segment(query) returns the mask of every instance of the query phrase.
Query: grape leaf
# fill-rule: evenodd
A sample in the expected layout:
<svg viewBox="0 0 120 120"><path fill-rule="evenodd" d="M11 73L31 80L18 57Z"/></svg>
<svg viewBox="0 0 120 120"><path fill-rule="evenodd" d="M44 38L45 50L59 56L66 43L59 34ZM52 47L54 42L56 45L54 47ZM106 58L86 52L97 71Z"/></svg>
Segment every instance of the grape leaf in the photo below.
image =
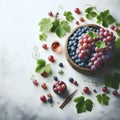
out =
<svg viewBox="0 0 120 120"><path fill-rule="evenodd" d="M71 22L75 19L74 18L71 12L70 11L65 11L64 14L64 16L67 18L65 19Z"/></svg>
<svg viewBox="0 0 120 120"><path fill-rule="evenodd" d="M44 67L44 71L48 73L46 74L50 74L52 71L51 70L51 66L52 65L48 64Z"/></svg>
<svg viewBox="0 0 120 120"><path fill-rule="evenodd" d="M56 30L56 32L57 36L61 38L62 37L68 32L70 32L70 26L68 22L64 20L62 20Z"/></svg>
<svg viewBox="0 0 120 120"><path fill-rule="evenodd" d="M117 34L120 38L120 31L118 31Z"/></svg>
<svg viewBox="0 0 120 120"><path fill-rule="evenodd" d="M98 34L92 31L89 31L88 34L91 38L92 36L92 39L98 38Z"/></svg>
<svg viewBox="0 0 120 120"><path fill-rule="evenodd" d="M44 33L43 33L39 35L39 39L42 41L46 41L47 39L47 35Z"/></svg>
<svg viewBox="0 0 120 120"><path fill-rule="evenodd" d="M116 73L112 74L108 74L104 76L104 82L106 87L111 87L118 90L119 89L120 79L120 73Z"/></svg>
<svg viewBox="0 0 120 120"><path fill-rule="evenodd" d="M97 48L102 49L100 48L105 48L106 47L105 42L101 41L97 41L95 44Z"/></svg>
<svg viewBox="0 0 120 120"><path fill-rule="evenodd" d="M120 49L120 37L116 39L118 40L115 41L115 47Z"/></svg>
<svg viewBox="0 0 120 120"><path fill-rule="evenodd" d="M116 22L115 21L115 26L118 27L120 27L120 23Z"/></svg>
<svg viewBox="0 0 120 120"><path fill-rule="evenodd" d="M91 20L97 16L97 13L95 11L95 7L90 7L85 10L86 14L86 18L90 20Z"/></svg>
<svg viewBox="0 0 120 120"><path fill-rule="evenodd" d="M84 101L85 98L82 96L80 96L76 98L75 97L74 102Z"/></svg>
<svg viewBox="0 0 120 120"><path fill-rule="evenodd" d="M96 97L99 103L100 104L105 105L109 105L109 102L110 98L105 94L98 94Z"/></svg>
<svg viewBox="0 0 120 120"><path fill-rule="evenodd" d="M86 108L88 111L92 111L93 106L93 102L89 99L88 98L85 102L86 106Z"/></svg>
<svg viewBox="0 0 120 120"><path fill-rule="evenodd" d="M46 65L46 61L44 59L40 59L38 60L37 61L37 68L36 66L35 72L40 73L44 72L45 71L48 75L52 72L51 65L49 64Z"/></svg>
<svg viewBox="0 0 120 120"><path fill-rule="evenodd" d="M86 110L91 111L92 111L93 106L93 102L89 99L84 100L86 99L82 96L80 96L76 98L75 97L74 102L76 102L76 105L77 113L82 113L88 111Z"/></svg>
<svg viewBox="0 0 120 120"><path fill-rule="evenodd" d="M100 24L101 24L105 27L107 27L111 24L116 22L116 21L112 15L110 15L110 11L108 10L107 10L100 12L100 13L97 17L97 23Z"/></svg>
<svg viewBox="0 0 120 120"><path fill-rule="evenodd" d="M51 29L51 32L55 32L60 23L58 19L55 19L52 23L53 25Z"/></svg>
<svg viewBox="0 0 120 120"><path fill-rule="evenodd" d="M40 27L40 31L43 32L49 32L51 29L53 25L50 18L43 18L39 23Z"/></svg>

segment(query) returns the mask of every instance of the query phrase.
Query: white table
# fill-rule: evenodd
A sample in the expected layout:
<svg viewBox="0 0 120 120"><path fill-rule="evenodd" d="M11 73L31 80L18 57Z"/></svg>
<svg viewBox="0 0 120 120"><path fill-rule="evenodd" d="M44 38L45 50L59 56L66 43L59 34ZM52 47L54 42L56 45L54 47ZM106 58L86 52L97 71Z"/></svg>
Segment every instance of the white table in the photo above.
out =
<svg viewBox="0 0 120 120"><path fill-rule="evenodd" d="M81 95L81 91L83 87L88 85L91 89L96 88L100 94L101 90L101 87L104 86L101 79L103 79L103 74L96 76L86 76L79 73L72 69L66 60L64 53L59 55L51 51L50 48L46 53L41 47L41 43L38 38L39 32L38 22L39 22L41 18L46 17L48 12L52 11L56 12L59 5L63 6L65 10L69 10L73 11L77 6L83 10L85 4L91 4L96 6L100 10L110 9L112 13L119 22L120 20L119 16L120 6L120 0L108 0L104 1L100 0L70 0L72 1L64 0L42 0L44 1L38 0L0 0L0 120L89 120L120 120L120 99L115 97L111 94L108 94L111 98L109 106L102 106L96 101L94 92L92 95L85 95L86 98L91 98L94 102L94 106L92 112L88 112L80 114L77 114L73 100L62 110L58 107L64 100L64 98L61 98L54 94L52 90L52 86L54 82L51 77L45 79L35 73L34 70L36 62L32 57L33 47L35 46L39 47L40 57L46 59L48 55L52 54L56 57L56 62L52 66L53 72L53 76L56 75L60 78L59 79L64 81L67 83L70 94L75 88L79 89L75 96L76 97ZM54 102L53 107L49 103L43 104L39 99L40 95L49 93L50 91L52 95ZM35 87L30 79L31 74L35 74L35 78L38 79L39 83L46 82L49 88L47 91L43 90L39 85L39 87ZM47 43L49 47L54 40L58 40L61 44L64 49L66 36L60 40L56 35L51 34L48 39ZM79 87L76 87L68 82L68 78L71 76L73 77L79 82ZM57 64L62 61L65 67L63 69L65 75L58 75L57 72L60 68ZM95 86L90 82L91 80L98 81L98 86ZM88 82L84 82L85 79Z"/></svg>

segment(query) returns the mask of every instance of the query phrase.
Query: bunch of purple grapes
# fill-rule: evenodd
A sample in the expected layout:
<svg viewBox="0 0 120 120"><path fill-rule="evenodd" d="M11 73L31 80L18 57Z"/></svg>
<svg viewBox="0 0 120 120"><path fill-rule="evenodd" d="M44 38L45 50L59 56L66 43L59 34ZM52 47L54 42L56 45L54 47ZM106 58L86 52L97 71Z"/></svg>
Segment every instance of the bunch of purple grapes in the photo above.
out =
<svg viewBox="0 0 120 120"><path fill-rule="evenodd" d="M116 38L115 37L113 34L113 32L108 31L110 30L105 30L104 28L100 28L99 32L95 32L98 34L98 38L92 39L93 38L88 35L88 32L84 33L80 36L78 38L78 42L76 52L77 55L80 60L84 61L85 65L84 67L90 68L91 70L95 70L102 67L105 63L109 61L113 55L114 47L114 42ZM105 47L103 48L99 48L96 46L96 42L99 41L100 41L105 43Z"/></svg>

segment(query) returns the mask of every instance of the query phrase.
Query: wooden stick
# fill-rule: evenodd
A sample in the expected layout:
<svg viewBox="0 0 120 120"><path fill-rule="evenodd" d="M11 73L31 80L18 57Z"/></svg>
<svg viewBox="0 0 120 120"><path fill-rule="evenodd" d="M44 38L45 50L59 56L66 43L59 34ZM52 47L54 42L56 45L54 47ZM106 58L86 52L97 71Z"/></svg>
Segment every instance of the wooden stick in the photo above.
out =
<svg viewBox="0 0 120 120"><path fill-rule="evenodd" d="M59 108L63 109L66 104L70 101L77 90L77 89L71 93L65 100L59 107Z"/></svg>

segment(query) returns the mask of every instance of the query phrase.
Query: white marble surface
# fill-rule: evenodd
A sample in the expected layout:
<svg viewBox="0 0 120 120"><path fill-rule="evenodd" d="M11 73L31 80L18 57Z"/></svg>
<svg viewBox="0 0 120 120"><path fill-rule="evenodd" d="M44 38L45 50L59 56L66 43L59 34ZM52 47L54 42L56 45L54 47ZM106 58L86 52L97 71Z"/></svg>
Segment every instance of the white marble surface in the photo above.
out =
<svg viewBox="0 0 120 120"><path fill-rule="evenodd" d="M35 65L35 61L32 57L33 47L35 46L39 47L40 57L46 59L49 54L53 54L56 58L56 63L52 67L53 71L53 75L57 75L57 71L60 69L57 66L60 61L64 62L65 67L64 68L65 75L62 76L58 75L59 78L67 83L69 92L72 92L76 87L70 84L67 79L70 75L74 77L79 83L78 91L75 96L81 95L80 91L81 91L83 87L87 85L90 86L90 89L97 88L98 91L101 92L101 86L103 86L102 79L104 74L100 74L96 76L86 76L78 73L71 68L67 62L65 58L64 54L60 55L55 54L50 50L47 52L41 49L41 43L38 38L39 30L38 23L40 19L47 16L48 11L53 10L55 13L57 10L59 5L63 6L65 10L74 10L75 7L79 7L83 9L84 4L91 4L97 6L98 10L110 9L112 13L119 22L120 20L119 16L120 6L120 0L75 0L71 1L67 0L35 0L0 0L0 120L89 120L120 120L120 98L113 97L113 94L108 94L111 98L109 106L102 106L98 104L95 98L95 93L89 96L85 94L86 98L90 98L94 100L94 107L92 112L88 112L81 114L76 113L75 105L72 100L63 110L59 109L58 101L60 104L64 99L59 97L52 92L52 85L55 81L50 81L51 77L46 80L39 76L36 73L35 76L38 80L40 84L45 81L46 81L49 89L45 91L40 87L34 87L30 79L30 75L34 72ZM40 95L49 93L50 91L53 96L54 102L53 107L49 104L42 104L39 99ZM60 40L55 36L51 35L48 40L49 47L53 40L59 40L64 48L66 36ZM88 82L91 80L95 80L99 83L97 87ZM83 80L89 81L85 83Z"/></svg>

